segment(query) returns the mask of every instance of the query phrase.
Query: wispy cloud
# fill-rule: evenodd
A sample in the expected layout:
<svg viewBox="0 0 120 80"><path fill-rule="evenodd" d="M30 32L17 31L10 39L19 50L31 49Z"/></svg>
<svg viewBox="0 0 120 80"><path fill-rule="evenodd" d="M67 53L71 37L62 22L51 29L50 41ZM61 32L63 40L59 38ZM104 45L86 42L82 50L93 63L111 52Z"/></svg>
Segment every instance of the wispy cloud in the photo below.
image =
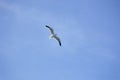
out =
<svg viewBox="0 0 120 80"><path fill-rule="evenodd" d="M0 2L0 7L13 13L16 18L16 19L20 21L20 20L22 21L23 20L25 21L27 19L27 20L31 20L32 19L32 20L36 20L37 21L38 19L44 15L40 14L40 15L38 14L39 13L39 11L37 11L36 9L33 9L33 8L26 8L26 6L22 6L18 4L15 4L15 3L12 4L12 3L7 3L7 2ZM41 15L41 16L40 16Z"/></svg>
<svg viewBox="0 0 120 80"><path fill-rule="evenodd" d="M87 42L88 40L88 43L91 43L91 41L89 41L90 36L89 38L84 34L88 34L89 33L85 33L82 27L84 26L80 24L74 17L75 16L64 15L58 14L54 12L39 10L36 8L32 7L28 7L13 3L14 4L5 2L0 2L0 8L2 8L9 11L13 12L14 16L15 14L16 20L18 20L20 22L30 22L28 23L32 22L37 24L38 25L44 26L46 24L50 25L54 25L54 27L59 36L61 37L64 50L65 51L68 53L75 53L73 54L80 52L82 54L81 50L82 51L85 52L85 51L92 54L93 53L97 55L100 55L105 57L108 58L112 59L116 57L108 50L101 48L94 48L95 46L92 48L90 48L90 44L89 44L89 48L88 50L87 46L88 48L86 40Z"/></svg>
<svg viewBox="0 0 120 80"><path fill-rule="evenodd" d="M6 2L0 2L0 8L2 8L11 12L13 12L13 14L18 16L19 14L20 16L21 10L19 6L14 4L10 4Z"/></svg>
<svg viewBox="0 0 120 80"><path fill-rule="evenodd" d="M61 37L61 38L64 37L63 39L63 41L64 39L63 44L65 40L65 43L67 43L66 46L70 46L71 44L75 47L77 47L78 44L76 44L77 42L81 43L79 42L83 39L83 35L82 30L80 32L80 29L77 29L78 26L77 26L79 23L78 24L74 17L67 15L66 16L64 15L58 14L54 12L39 10L33 7L29 7L29 8L25 6L22 6L18 4L12 3L14 4L5 2L0 2L0 7L9 11L13 12L14 16L15 14L16 20L17 20L21 22L23 21L26 22L33 21L34 24L34 22L38 24L38 25L40 24L44 24L41 26L44 26L46 24L53 26ZM78 35L79 33L79 37ZM55 27L56 26L58 27ZM76 29L75 27L76 26Z"/></svg>

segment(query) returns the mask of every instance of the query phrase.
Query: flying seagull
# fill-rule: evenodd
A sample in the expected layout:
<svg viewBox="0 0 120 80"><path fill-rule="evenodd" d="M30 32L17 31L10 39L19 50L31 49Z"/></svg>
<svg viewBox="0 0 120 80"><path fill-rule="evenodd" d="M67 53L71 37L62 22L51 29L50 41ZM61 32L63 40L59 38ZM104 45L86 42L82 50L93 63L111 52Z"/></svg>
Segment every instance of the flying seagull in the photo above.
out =
<svg viewBox="0 0 120 80"><path fill-rule="evenodd" d="M59 43L60 47L61 46L61 42L59 37L57 37L57 34L55 34L53 29L49 26L46 25L45 27L46 27L50 30L51 34L49 38L51 38L56 39Z"/></svg>

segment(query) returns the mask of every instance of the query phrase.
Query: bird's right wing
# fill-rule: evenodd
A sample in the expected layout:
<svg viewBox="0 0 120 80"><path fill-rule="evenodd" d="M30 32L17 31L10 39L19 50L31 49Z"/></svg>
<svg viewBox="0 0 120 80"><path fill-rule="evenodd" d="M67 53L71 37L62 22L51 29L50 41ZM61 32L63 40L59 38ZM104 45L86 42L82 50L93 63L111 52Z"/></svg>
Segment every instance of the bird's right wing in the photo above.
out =
<svg viewBox="0 0 120 80"><path fill-rule="evenodd" d="M46 27L50 30L51 34L54 34L54 30L50 27L46 25L45 27Z"/></svg>
<svg viewBox="0 0 120 80"><path fill-rule="evenodd" d="M61 41L59 37L55 36L53 37L58 41L60 46L61 46Z"/></svg>

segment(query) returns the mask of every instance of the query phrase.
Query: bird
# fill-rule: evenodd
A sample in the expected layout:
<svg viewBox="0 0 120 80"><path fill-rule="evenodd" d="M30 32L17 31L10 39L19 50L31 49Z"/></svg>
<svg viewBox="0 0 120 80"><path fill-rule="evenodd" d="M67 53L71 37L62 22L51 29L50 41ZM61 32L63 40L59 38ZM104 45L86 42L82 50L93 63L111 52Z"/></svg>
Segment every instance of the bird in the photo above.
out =
<svg viewBox="0 0 120 80"><path fill-rule="evenodd" d="M50 40L51 38L57 40L59 44L60 47L61 45L61 41L59 37L58 38L57 34L54 33L54 29L47 25L44 26L49 29L51 34L49 37Z"/></svg>

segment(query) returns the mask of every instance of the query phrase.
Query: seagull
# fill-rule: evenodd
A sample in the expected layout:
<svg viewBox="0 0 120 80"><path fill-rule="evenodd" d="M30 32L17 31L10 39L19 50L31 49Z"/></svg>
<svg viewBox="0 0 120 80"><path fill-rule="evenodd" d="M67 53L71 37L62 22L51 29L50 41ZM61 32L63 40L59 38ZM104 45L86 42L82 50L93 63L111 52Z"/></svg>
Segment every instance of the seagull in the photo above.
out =
<svg viewBox="0 0 120 80"><path fill-rule="evenodd" d="M61 41L59 37L58 38L57 34L54 33L54 31L50 26L46 25L44 26L47 27L50 31L51 35L49 37L50 40L51 38L57 40L58 41L60 46L61 46Z"/></svg>

